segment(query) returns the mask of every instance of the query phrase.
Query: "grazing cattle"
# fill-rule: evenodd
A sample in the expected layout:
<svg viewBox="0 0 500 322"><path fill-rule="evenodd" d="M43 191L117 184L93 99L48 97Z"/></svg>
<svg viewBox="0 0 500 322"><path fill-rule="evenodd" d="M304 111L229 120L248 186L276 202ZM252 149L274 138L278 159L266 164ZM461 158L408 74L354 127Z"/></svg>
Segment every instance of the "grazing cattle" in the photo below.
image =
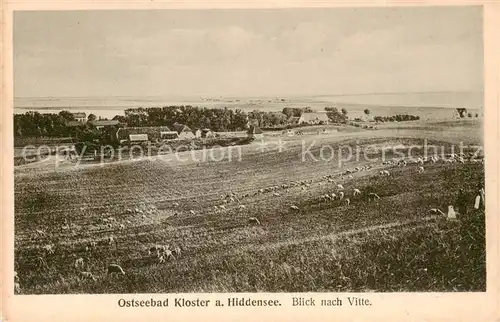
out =
<svg viewBox="0 0 500 322"><path fill-rule="evenodd" d="M376 199L380 199L380 197L375 193L370 193L368 194L368 198L370 201L374 201Z"/></svg>
<svg viewBox="0 0 500 322"><path fill-rule="evenodd" d="M423 166L419 166L417 171L419 172L417 173L423 173L424 171L424 167Z"/></svg>
<svg viewBox="0 0 500 322"><path fill-rule="evenodd" d="M175 207L179 207L179 203L178 202L174 202L171 204Z"/></svg>
<svg viewBox="0 0 500 322"><path fill-rule="evenodd" d="M344 191L343 193L342 191L338 193L339 199L340 200L342 200L344 197Z"/></svg>
<svg viewBox="0 0 500 322"><path fill-rule="evenodd" d="M331 197L334 201L337 197L338 196L334 193L331 193Z"/></svg>
<svg viewBox="0 0 500 322"><path fill-rule="evenodd" d="M338 183L337 187L339 190L343 190L344 189L343 185L339 184Z"/></svg>
<svg viewBox="0 0 500 322"><path fill-rule="evenodd" d="M259 222L258 218L254 217L250 217L248 220L249 223L252 224L261 225L260 220Z"/></svg>
<svg viewBox="0 0 500 322"><path fill-rule="evenodd" d="M244 205L239 205L239 209L242 210L246 208L246 206Z"/></svg>
<svg viewBox="0 0 500 322"><path fill-rule="evenodd" d="M223 205L219 205L219 209L224 210L227 208Z"/></svg>
<svg viewBox="0 0 500 322"><path fill-rule="evenodd" d="M47 236L46 235L46 233L42 230L36 230L36 233L41 237Z"/></svg>
<svg viewBox="0 0 500 322"><path fill-rule="evenodd" d="M119 227L120 231L121 230L125 229L125 225L124 224L120 224Z"/></svg>
<svg viewBox="0 0 500 322"><path fill-rule="evenodd" d="M113 236L111 236L107 238L107 243L110 245L114 243L114 241L115 241Z"/></svg>
<svg viewBox="0 0 500 322"><path fill-rule="evenodd" d="M17 282L15 282L14 285L14 289L15 293L19 294L21 292L21 288L19 283Z"/></svg>
<svg viewBox="0 0 500 322"><path fill-rule="evenodd" d="M110 264L109 266L108 264L107 273L110 274L120 274L125 275L125 271L122 268L122 267L116 264Z"/></svg>
<svg viewBox="0 0 500 322"><path fill-rule="evenodd" d="M297 206L293 205L289 207L293 210L294 210L298 211L299 209Z"/></svg>
<svg viewBox="0 0 500 322"><path fill-rule="evenodd" d="M190 210L190 213L194 215L195 213L195 211L194 210Z"/></svg>
<svg viewBox="0 0 500 322"><path fill-rule="evenodd" d="M361 194L361 191L358 189L356 187L353 191L353 196L356 196Z"/></svg>
<svg viewBox="0 0 500 322"><path fill-rule="evenodd" d="M347 206L351 205L350 204L350 199L348 198L345 199Z"/></svg>

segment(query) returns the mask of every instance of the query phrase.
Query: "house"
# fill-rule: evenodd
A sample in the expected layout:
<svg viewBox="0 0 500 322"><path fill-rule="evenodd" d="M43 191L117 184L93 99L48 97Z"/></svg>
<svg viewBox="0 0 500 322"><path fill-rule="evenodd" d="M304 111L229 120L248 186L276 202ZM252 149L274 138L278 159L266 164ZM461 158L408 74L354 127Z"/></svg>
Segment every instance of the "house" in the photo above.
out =
<svg viewBox="0 0 500 322"><path fill-rule="evenodd" d="M66 124L67 127L79 127L84 125L80 122L75 120L73 121L67 121Z"/></svg>
<svg viewBox="0 0 500 322"><path fill-rule="evenodd" d="M148 141L153 141L162 139L162 133L172 132L168 127L164 126L159 126L155 127L131 127L119 128L116 133L117 139L121 142L125 140L132 141L131 135L136 141L138 137L134 135L141 134L140 140L146 139Z"/></svg>
<svg viewBox="0 0 500 322"><path fill-rule="evenodd" d="M150 140L148 140L148 135L146 134L130 134L129 137L129 142L132 143L146 142Z"/></svg>
<svg viewBox="0 0 500 322"><path fill-rule="evenodd" d="M327 112L312 112L308 113L302 113L301 117L299 119L299 124L327 124L329 121L329 119L326 113Z"/></svg>
<svg viewBox="0 0 500 322"><path fill-rule="evenodd" d="M163 131L161 132L160 133L160 139L165 140L178 140L179 138L179 136L177 132L175 131Z"/></svg>
<svg viewBox="0 0 500 322"><path fill-rule="evenodd" d="M197 129L194 133L196 138L200 138L202 137L202 133L201 129Z"/></svg>
<svg viewBox="0 0 500 322"><path fill-rule="evenodd" d="M177 123L176 122L173 126L174 130L177 131L180 140L187 140L194 139L195 137L195 135L189 127L185 125Z"/></svg>
<svg viewBox="0 0 500 322"><path fill-rule="evenodd" d="M96 120L94 121L90 121L89 123L97 129L100 130L104 128L107 128L116 126L120 125L120 122L117 120Z"/></svg>
<svg viewBox="0 0 500 322"><path fill-rule="evenodd" d="M301 117L297 117L291 116L288 120L288 124L291 125L299 125L300 123Z"/></svg>
<svg viewBox="0 0 500 322"><path fill-rule="evenodd" d="M215 133L211 130L207 128L205 128L201 130L201 137L204 138L211 138L215 137Z"/></svg>
<svg viewBox="0 0 500 322"><path fill-rule="evenodd" d="M82 112L78 112L76 113L72 113L73 117L74 117L75 121L77 121L81 123L85 123L86 121L86 113Z"/></svg>
<svg viewBox="0 0 500 322"><path fill-rule="evenodd" d="M250 138L259 139L263 139L263 131L258 127L253 125L251 126L250 126L247 132L247 136Z"/></svg>

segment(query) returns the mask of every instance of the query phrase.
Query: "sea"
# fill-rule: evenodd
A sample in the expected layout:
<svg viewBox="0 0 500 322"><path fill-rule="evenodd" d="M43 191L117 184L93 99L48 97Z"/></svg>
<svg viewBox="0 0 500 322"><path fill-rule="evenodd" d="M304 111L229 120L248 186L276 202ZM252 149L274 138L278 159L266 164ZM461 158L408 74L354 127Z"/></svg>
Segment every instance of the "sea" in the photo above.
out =
<svg viewBox="0 0 500 322"><path fill-rule="evenodd" d="M88 114L92 113L99 117L110 119L117 115L124 115L124 111L129 108L174 106L187 105L210 108L223 108L240 109L246 112L257 110L278 112L287 107L310 107L316 111L324 111L324 107L334 106L340 109L345 108L352 119L363 115L365 109L369 109L371 116L389 116L399 114L409 114L418 116L422 119L443 119L452 118L456 108L465 108L472 114L483 115L483 91L476 92L436 92L414 93L387 93L336 95L292 96L294 95L269 97L218 97L214 98L181 96L177 97L163 97L159 96L151 97L123 96L97 97L18 97L14 98L14 114L21 114L30 111L37 111L41 113L57 113L64 109L73 112L84 112Z"/></svg>

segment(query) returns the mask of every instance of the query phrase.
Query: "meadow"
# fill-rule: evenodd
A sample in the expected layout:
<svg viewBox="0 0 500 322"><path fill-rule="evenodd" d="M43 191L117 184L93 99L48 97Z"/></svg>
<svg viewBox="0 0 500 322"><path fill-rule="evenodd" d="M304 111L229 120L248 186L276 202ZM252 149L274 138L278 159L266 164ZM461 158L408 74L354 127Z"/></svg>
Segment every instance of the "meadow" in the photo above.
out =
<svg viewBox="0 0 500 322"><path fill-rule="evenodd" d="M75 165L62 163L57 169L51 162L15 167L15 269L19 276L21 294L98 293L253 292L360 291L484 291L486 280L484 211L480 209L452 221L428 211L432 208L446 209L455 203L458 189L464 189L470 205L480 187L484 187L484 165L480 163L425 163L425 172L418 174L416 164L402 167L377 161L347 159L345 147L380 149L398 146L403 152L416 156L424 154L422 148L408 148L433 143L449 155L457 143L481 144L480 123L471 121L453 124L443 123L428 124L422 122L407 127L282 138L286 146L281 152L274 141L264 148L256 143L242 146L239 160L224 156L215 161L199 162L202 151L184 152L192 158L175 160L158 157L96 165ZM148 254L148 247L157 244L167 244L182 249L181 255L162 264ZM321 195L338 191L336 184L342 184L350 203L340 200L325 202L318 199ZM126 271L126 276L108 276L105 270L110 263L119 264ZM340 176L346 170L371 164L371 169ZM223 203L227 196L236 193L239 201ZM309 158L302 158L303 148L312 145ZM372 202L365 197L371 191L381 198ZM79 274L80 270L92 272L95 281ZM83 258L84 268L74 268L76 258ZM44 252L43 245L53 245L54 253ZM266 187L279 187L273 192L258 192ZM379 176L381 169L390 171L391 177ZM249 217L257 217L261 225L249 223ZM354 187L362 191L360 196L351 196ZM90 241L96 241L96 247L88 249ZM386 159L397 157L388 151ZM111 235L114 243L106 242ZM475 152L471 147L464 152Z"/></svg>

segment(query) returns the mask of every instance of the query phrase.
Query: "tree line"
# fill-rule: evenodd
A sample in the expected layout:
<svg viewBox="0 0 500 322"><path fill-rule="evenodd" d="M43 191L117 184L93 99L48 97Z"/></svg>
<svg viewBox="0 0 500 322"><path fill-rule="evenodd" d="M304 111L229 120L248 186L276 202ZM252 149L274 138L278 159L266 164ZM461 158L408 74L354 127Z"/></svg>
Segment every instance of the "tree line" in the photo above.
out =
<svg viewBox="0 0 500 322"><path fill-rule="evenodd" d="M420 120L420 116L401 114L403 115L399 114L398 115L390 116L376 116L372 119L377 122L391 122L398 121L396 122L405 121L409 121Z"/></svg>

